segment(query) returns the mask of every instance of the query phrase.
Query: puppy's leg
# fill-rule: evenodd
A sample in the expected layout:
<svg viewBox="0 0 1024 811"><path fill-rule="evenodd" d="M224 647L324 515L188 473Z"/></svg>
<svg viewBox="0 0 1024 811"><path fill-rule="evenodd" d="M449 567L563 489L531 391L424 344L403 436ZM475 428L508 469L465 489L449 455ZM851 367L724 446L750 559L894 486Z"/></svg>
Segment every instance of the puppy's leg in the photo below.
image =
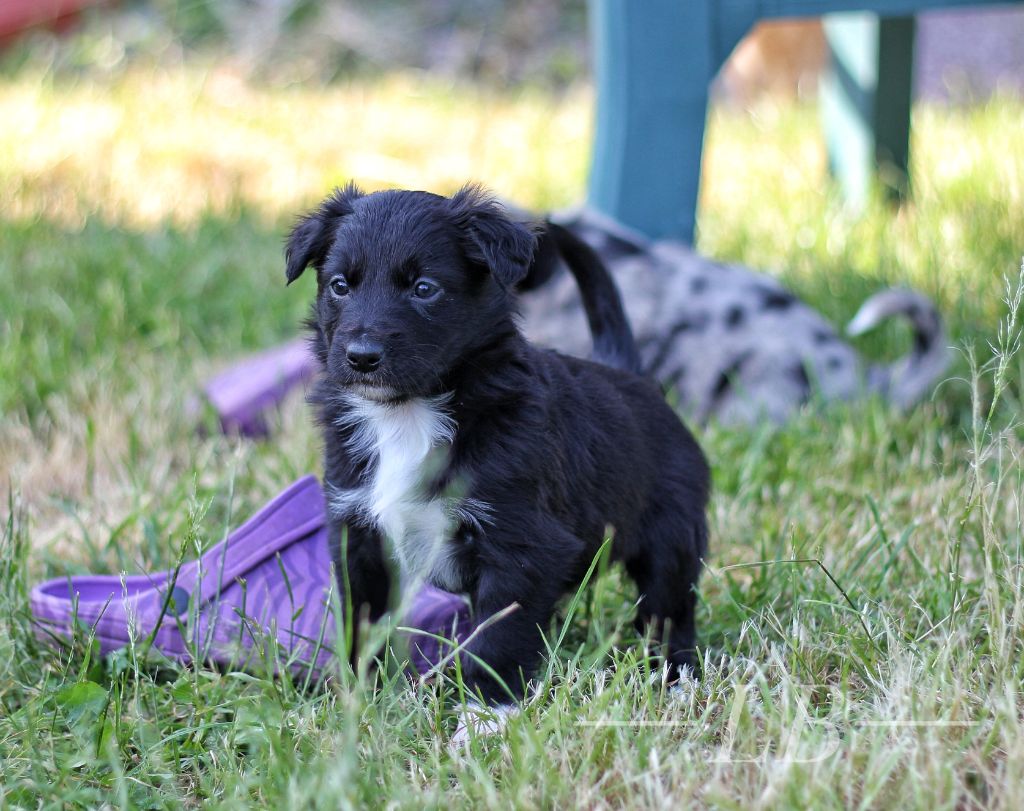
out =
<svg viewBox="0 0 1024 811"><path fill-rule="evenodd" d="M350 660L354 666L358 649L357 631L361 620L376 621L383 615L387 608L391 582L390 572L384 557L383 541L379 533L374 530L356 525L346 525L342 522L332 522L330 527L329 544L339 588L339 602L343 610L351 609L352 640L349 652Z"/></svg>
<svg viewBox="0 0 1024 811"><path fill-rule="evenodd" d="M557 586L552 588L550 571L543 574L521 568L515 571L497 567L481 572L473 598L474 612L478 621L484 623L504 611L509 611L476 633L460 657L463 680L469 690L480 695L488 705L507 704L523 697L525 681L532 677L543 650L542 629L546 627L553 613L555 603L559 595Z"/></svg>
<svg viewBox="0 0 1024 811"><path fill-rule="evenodd" d="M646 531L647 548L642 554L627 563L627 569L637 584L640 597L638 606L637 625L639 632L650 631L652 640L662 645L662 654L674 669L685 668L695 677L699 677L699 663L696 656L695 614L697 595L696 588L701 566L698 550L703 549L706 530L702 524L681 529L677 522L666 521Z"/></svg>

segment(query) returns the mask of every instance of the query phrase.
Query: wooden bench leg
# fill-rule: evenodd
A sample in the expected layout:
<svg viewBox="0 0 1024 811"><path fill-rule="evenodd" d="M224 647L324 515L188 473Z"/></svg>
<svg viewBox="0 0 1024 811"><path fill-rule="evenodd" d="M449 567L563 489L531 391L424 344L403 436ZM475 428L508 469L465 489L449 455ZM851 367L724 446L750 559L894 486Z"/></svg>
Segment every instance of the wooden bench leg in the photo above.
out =
<svg viewBox="0 0 1024 811"><path fill-rule="evenodd" d="M693 240L709 82L717 66L714 57L709 3L686 0L591 0L590 15L597 95L595 132L588 198L591 206L652 237Z"/></svg>
<svg viewBox="0 0 1024 811"><path fill-rule="evenodd" d="M910 17L880 19L870 14L832 14L825 18L824 27L832 57L832 68L822 80L821 105L828 148L830 170L840 183L846 199L855 207L862 207L868 198L873 180L876 176L887 196L898 201L909 192L909 136L913 65L914 19Z"/></svg>

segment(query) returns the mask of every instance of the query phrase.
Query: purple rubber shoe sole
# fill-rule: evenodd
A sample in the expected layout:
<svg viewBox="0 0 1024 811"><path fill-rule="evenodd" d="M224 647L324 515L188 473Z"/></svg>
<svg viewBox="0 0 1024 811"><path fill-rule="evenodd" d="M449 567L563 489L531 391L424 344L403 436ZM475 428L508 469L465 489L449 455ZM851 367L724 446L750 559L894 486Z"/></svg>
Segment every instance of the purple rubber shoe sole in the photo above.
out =
<svg viewBox="0 0 1024 811"><path fill-rule="evenodd" d="M268 430L264 416L267 410L280 402L291 389L312 377L317 370L317 361L308 348L307 340L296 340L238 361L208 382L203 389L203 393L218 415L222 431L226 433L238 433L250 437L266 437Z"/></svg>
<svg viewBox="0 0 1024 811"><path fill-rule="evenodd" d="M238 668L264 662L265 640L276 637L279 657L293 670L323 671L333 657L336 626L331 608L332 577L322 490L314 476L308 476L291 485L223 541L196 560L184 564L177 570L131 576L91 575L52 579L36 586L29 596L39 638L59 644L75 636L75 623L93 630L103 655L152 637L154 648L175 661L188 662L197 658ZM435 666L451 650L450 643L433 637L465 638L471 628L468 608L463 598L425 585L414 595L404 624L423 632L411 635L409 647L410 667L421 674Z"/></svg>

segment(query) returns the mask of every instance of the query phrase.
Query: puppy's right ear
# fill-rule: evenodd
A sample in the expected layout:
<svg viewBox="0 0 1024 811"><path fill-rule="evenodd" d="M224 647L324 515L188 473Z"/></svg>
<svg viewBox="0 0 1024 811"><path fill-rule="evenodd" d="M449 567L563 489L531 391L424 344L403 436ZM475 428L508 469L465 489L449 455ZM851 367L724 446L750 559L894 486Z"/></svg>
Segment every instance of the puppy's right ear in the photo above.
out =
<svg viewBox="0 0 1024 811"><path fill-rule="evenodd" d="M355 184L350 182L343 188L337 189L315 210L299 218L288 238L285 250L287 284L290 284L301 275L308 266L320 267L324 262L336 227L342 218L352 213L354 201L365 195Z"/></svg>

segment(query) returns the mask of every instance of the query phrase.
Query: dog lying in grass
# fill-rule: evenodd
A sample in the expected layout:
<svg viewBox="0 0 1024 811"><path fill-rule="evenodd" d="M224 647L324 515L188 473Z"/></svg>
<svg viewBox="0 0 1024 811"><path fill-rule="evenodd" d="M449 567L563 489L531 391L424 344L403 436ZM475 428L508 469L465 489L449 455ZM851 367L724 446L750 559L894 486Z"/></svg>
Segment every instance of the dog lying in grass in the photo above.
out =
<svg viewBox="0 0 1024 811"><path fill-rule="evenodd" d="M612 280L592 250L565 230L553 225L541 233L536 256L565 255L582 293L594 334L595 362L536 348L526 341L516 325L514 290L531 269L538 237L477 188L468 186L450 198L411 190L366 194L349 184L297 221L286 246L286 276L291 284L311 265L317 274L317 294L309 327L322 371L312 397L323 432L332 547L346 603L359 615L375 621L388 608L393 564L404 589L423 579L446 590L469 593L476 617L482 620L514 605L517 609L473 636L459 662L466 685L487 704L520 699L543 651L542 637L560 597L578 587L610 527L614 530L611 558L622 562L639 588L638 623L664 644L664 655L673 668L695 668L695 590L707 544L708 467L698 445L652 381L635 373L635 345Z"/></svg>
<svg viewBox="0 0 1024 811"><path fill-rule="evenodd" d="M948 364L949 354L941 319L932 303L915 291L890 289L868 298L847 329L851 335L861 334L892 315L909 319L915 337L912 352L891 365L870 365L816 312L768 276L734 265L726 265L704 258L684 244L668 241L652 242L606 218L587 211L562 220L562 224L593 247L613 275L634 329L644 371L674 391L684 412L702 422L712 417L724 423L751 423L766 419L782 423L813 396L826 400L848 400L865 393L879 393L899 408L907 408L929 394ZM559 262L537 263L520 286L524 289L544 288L522 298L526 334L533 340L575 355L585 355L589 342L580 297L572 276L558 272Z"/></svg>

